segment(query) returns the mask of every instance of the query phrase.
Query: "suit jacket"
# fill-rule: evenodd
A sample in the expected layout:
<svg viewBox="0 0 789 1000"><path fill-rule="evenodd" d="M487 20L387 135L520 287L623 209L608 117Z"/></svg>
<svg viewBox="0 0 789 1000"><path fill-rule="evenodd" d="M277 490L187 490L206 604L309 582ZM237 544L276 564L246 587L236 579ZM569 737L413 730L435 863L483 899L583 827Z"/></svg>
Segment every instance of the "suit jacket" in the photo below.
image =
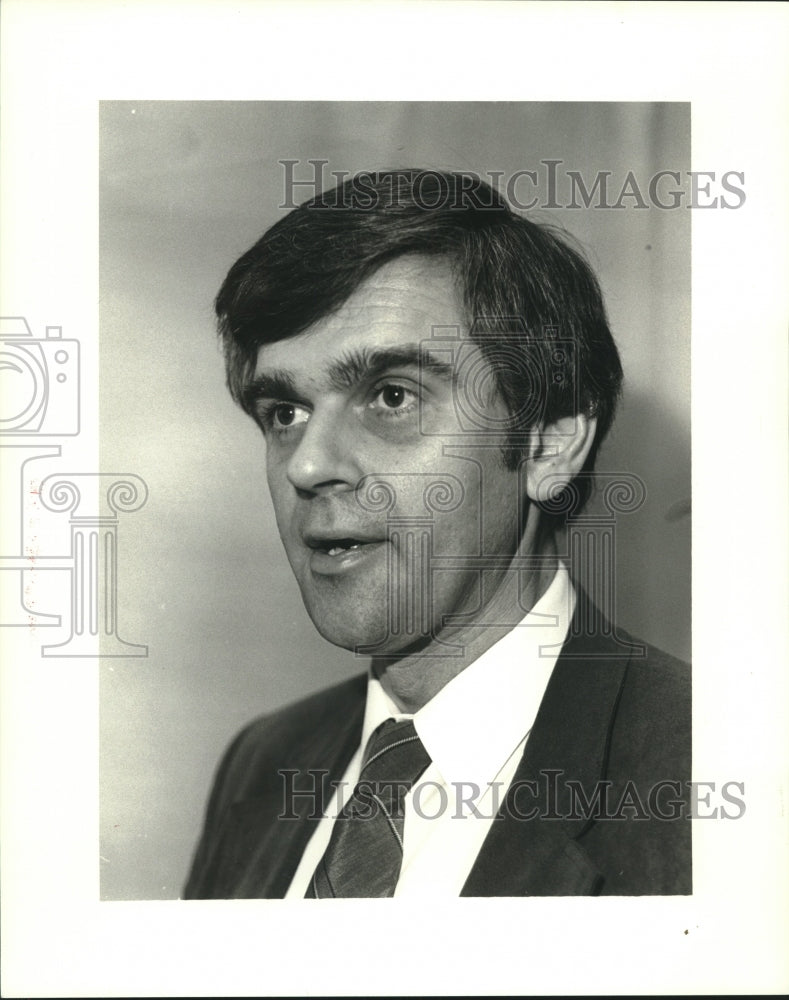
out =
<svg viewBox="0 0 789 1000"><path fill-rule="evenodd" d="M690 673L687 665L602 623L592 629L585 596L580 595L572 627L552 673L512 785L462 890L463 896L690 894L691 890L690 753ZM204 829L184 893L185 898L283 898L335 781L340 780L361 739L367 676L361 675L251 723L235 739L221 763L209 801ZM285 780L300 794L284 799Z"/></svg>

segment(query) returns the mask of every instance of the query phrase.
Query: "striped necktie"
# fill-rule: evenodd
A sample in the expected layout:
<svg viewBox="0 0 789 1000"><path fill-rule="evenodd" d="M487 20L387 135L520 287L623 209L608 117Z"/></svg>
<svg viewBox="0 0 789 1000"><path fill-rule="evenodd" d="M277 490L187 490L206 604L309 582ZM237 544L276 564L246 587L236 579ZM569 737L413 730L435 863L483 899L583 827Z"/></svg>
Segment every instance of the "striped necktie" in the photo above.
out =
<svg viewBox="0 0 789 1000"><path fill-rule="evenodd" d="M406 793L429 765L430 759L416 732L412 721L397 722L389 718L373 732L367 746L358 782L351 797L335 821L329 844L314 873L304 898L351 897L392 897L401 871L403 853L403 801Z"/></svg>

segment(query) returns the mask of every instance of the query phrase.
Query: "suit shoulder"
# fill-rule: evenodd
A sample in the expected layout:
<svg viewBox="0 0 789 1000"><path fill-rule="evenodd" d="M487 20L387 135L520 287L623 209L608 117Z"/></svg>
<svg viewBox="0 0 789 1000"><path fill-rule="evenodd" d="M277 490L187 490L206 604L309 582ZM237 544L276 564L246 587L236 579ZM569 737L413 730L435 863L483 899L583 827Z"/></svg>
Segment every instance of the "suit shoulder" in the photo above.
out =
<svg viewBox="0 0 789 1000"><path fill-rule="evenodd" d="M692 703L691 674L690 665L653 646L628 636L628 640L643 648L643 656L633 655L628 664L616 713L611 749L613 758L626 761L634 776L640 772L648 776L690 778Z"/></svg>
<svg viewBox="0 0 789 1000"><path fill-rule="evenodd" d="M279 748L293 741L298 741L302 733L311 732L336 718L339 713L347 712L349 707L364 701L367 681L366 674L359 674L347 680L304 697L273 712L264 714L254 719L243 728L232 743L230 750L245 755L271 743Z"/></svg>
<svg viewBox="0 0 789 1000"><path fill-rule="evenodd" d="M627 640L643 651L642 655L633 654L629 660L626 684L642 689L645 696L652 699L668 697L675 701L690 703L691 691L691 665L654 646L628 635Z"/></svg>
<svg viewBox="0 0 789 1000"><path fill-rule="evenodd" d="M217 774L217 784L235 788L237 793L248 793L251 776L269 772L272 768L289 767L293 757L298 758L301 747L318 731L332 728L337 719L363 707L367 681L366 674L360 674L348 680L312 694L273 712L256 717L240 731L226 751Z"/></svg>
<svg viewBox="0 0 789 1000"><path fill-rule="evenodd" d="M228 887L227 872L220 876L217 871L224 871L223 851L226 837L232 838L238 816L243 816L249 808L277 811L281 802L282 787L281 772L296 765L301 771L322 765L322 761L342 757L345 745L340 737L362 714L366 687L366 675L361 675L306 697L277 711L256 718L241 730L225 752L216 772L207 808L203 832L185 891L186 898L203 898L233 894Z"/></svg>
<svg viewBox="0 0 789 1000"><path fill-rule="evenodd" d="M691 678L689 665L657 648L628 636L628 640L643 648L643 656L633 655L628 662L609 735L609 750L605 777L611 784L611 802L639 801L643 814L633 821L596 822L584 843L605 874L604 894L619 895L686 894L692 892L692 849L689 788L692 755Z"/></svg>
<svg viewBox="0 0 789 1000"><path fill-rule="evenodd" d="M640 660L651 665L655 669L661 669L682 674L690 671L690 664L645 641L630 634L624 633L628 641L645 649L644 657L634 657L634 660Z"/></svg>

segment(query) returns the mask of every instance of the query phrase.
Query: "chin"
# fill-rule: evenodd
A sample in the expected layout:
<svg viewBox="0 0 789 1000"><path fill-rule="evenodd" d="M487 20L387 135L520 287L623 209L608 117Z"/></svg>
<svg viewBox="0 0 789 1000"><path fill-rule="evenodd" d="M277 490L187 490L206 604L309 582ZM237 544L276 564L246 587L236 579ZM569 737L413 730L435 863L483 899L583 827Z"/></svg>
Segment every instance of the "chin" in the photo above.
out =
<svg viewBox="0 0 789 1000"><path fill-rule="evenodd" d="M324 639L336 646L355 652L357 647L373 645L381 642L385 635L385 629L382 625L382 616L373 617L351 612L344 615L338 606L315 608L307 605L306 608L315 628Z"/></svg>
<svg viewBox="0 0 789 1000"><path fill-rule="evenodd" d="M406 655L417 653L431 645L435 640L429 635L387 635L380 625L376 628L368 629L358 628L354 630L337 627L336 623L331 624L323 623L319 624L312 619L320 635L329 642L361 657L392 658L399 659Z"/></svg>
<svg viewBox="0 0 789 1000"><path fill-rule="evenodd" d="M380 655L400 655L414 645L414 636L408 636L387 634L386 626L382 623L383 615L370 620L362 616L349 616L346 620L335 615L331 617L319 615L308 608L308 612L317 631L326 640L332 644L361 656ZM429 637L421 637L417 637L417 645L422 645L430 641Z"/></svg>
<svg viewBox="0 0 789 1000"><path fill-rule="evenodd" d="M339 580L328 585L316 586L314 580L308 579L301 588L303 602L315 628L323 638L334 645L360 655L402 656L405 652L416 651L430 644L433 638L421 630L405 630L401 628L394 632L391 627L395 610L390 607L391 601L386 583L374 577L363 580L345 581ZM397 609L401 616L400 624L405 624L402 618L405 609L401 606Z"/></svg>

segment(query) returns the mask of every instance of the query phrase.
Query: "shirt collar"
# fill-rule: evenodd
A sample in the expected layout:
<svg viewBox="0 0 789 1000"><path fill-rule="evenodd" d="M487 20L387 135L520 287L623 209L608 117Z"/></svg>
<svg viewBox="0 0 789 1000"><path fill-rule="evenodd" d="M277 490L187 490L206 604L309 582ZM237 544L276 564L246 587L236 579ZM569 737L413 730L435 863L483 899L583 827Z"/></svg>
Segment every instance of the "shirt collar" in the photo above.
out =
<svg viewBox="0 0 789 1000"><path fill-rule="evenodd" d="M558 654L566 636L574 609L575 595L566 567L561 565L544 595L515 627L448 683L413 716L400 712L376 678L370 676L362 738L363 747L376 727L387 718L413 719L417 731L431 759L446 783L471 782L481 788L493 780L530 729Z"/></svg>

